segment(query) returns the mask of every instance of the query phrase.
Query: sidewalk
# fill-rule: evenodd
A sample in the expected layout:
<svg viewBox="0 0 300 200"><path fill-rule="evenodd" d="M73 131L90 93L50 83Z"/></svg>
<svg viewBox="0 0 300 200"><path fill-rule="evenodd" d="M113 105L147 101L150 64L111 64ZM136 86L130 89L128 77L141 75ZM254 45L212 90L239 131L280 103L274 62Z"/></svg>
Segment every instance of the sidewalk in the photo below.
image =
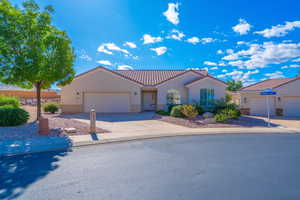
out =
<svg viewBox="0 0 300 200"><path fill-rule="evenodd" d="M164 137L187 136L205 135L224 134L275 134L286 133L284 134L300 133L300 129L293 129L281 127L275 128L209 128L201 128L189 129L189 131L175 130L170 131L172 132L162 132L158 131L146 132L141 131L129 132L118 132L102 134L96 134L75 136L63 137L42 137L23 140L12 140L0 141L0 156L21 154L28 153L45 151L75 147L89 145L128 141L146 139L159 138Z"/></svg>

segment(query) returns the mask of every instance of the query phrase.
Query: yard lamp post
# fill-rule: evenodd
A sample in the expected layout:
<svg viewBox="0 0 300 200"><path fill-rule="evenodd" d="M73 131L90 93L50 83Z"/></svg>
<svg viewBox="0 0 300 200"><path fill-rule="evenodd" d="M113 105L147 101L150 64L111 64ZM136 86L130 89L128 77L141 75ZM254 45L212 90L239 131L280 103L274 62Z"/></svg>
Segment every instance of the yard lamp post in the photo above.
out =
<svg viewBox="0 0 300 200"><path fill-rule="evenodd" d="M96 133L96 113L95 109L91 109L90 114L90 134Z"/></svg>

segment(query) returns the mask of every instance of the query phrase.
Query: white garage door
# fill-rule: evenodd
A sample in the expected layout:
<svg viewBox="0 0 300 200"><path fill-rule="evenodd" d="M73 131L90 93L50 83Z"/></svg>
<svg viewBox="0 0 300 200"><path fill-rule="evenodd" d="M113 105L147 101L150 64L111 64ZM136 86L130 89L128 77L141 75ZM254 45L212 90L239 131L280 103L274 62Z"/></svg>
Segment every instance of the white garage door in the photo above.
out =
<svg viewBox="0 0 300 200"><path fill-rule="evenodd" d="M285 97L284 100L284 109L283 107L284 112L284 116L300 116L300 97Z"/></svg>
<svg viewBox="0 0 300 200"><path fill-rule="evenodd" d="M250 111L251 115L253 115L266 116L267 114L266 98L264 97L262 98L251 98L249 99L250 107ZM270 115L274 115L275 113L275 97L269 97Z"/></svg>
<svg viewBox="0 0 300 200"><path fill-rule="evenodd" d="M95 109L97 111L95 112L106 113L125 113L130 111L130 100L129 93L86 93L84 99L84 111L88 113L91 109Z"/></svg>

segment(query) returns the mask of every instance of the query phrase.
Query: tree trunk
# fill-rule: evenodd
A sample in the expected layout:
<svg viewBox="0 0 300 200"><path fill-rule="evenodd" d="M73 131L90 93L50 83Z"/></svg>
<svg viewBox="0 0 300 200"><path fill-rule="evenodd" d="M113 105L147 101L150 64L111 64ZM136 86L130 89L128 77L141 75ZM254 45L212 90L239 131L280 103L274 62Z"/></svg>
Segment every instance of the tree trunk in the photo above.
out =
<svg viewBox="0 0 300 200"><path fill-rule="evenodd" d="M37 119L38 121L41 117L41 83L37 83L36 85L36 89L37 103Z"/></svg>

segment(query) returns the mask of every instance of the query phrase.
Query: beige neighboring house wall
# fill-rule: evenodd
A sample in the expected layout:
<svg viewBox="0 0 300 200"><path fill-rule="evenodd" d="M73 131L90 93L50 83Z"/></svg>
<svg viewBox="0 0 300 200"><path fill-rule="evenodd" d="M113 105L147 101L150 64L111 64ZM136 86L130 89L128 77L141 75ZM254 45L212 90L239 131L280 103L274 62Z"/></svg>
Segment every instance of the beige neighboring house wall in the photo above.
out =
<svg viewBox="0 0 300 200"><path fill-rule="evenodd" d="M61 96L62 112L69 113L84 112L84 95L87 93L129 93L130 97L130 112L140 112L141 104L141 86L138 84L113 73L100 68L97 68L95 71L81 75L74 79L71 84L66 86L62 87Z"/></svg>
<svg viewBox="0 0 300 200"><path fill-rule="evenodd" d="M195 74L194 72L190 71L180 76L168 81L161 84L157 86L157 99L158 109L167 109L167 97L166 99L169 90L174 89L178 91L179 91L181 98L181 103L183 104L187 104L189 100L188 95L188 89L189 88L185 87L185 84L191 81L195 80L199 78L199 75Z"/></svg>
<svg viewBox="0 0 300 200"><path fill-rule="evenodd" d="M273 103L269 105L273 105L271 108L272 113L271 114L275 115L276 113L276 109L282 109L283 111L283 115L288 115L288 113L284 112L288 109L292 109L291 108L287 108L289 103L291 99L295 99L296 101L300 102L300 79L294 81L292 81L288 83L273 89L273 90L277 92L277 95L270 97L271 102ZM251 111L255 105L251 104L251 101L253 101L253 99L257 99L259 98L265 100L266 96L261 96L260 93L262 91L241 91L239 92L240 98L240 107L246 109L250 109ZM294 105L293 105L295 110L299 111L299 117L300 115L300 105L296 104Z"/></svg>
<svg viewBox="0 0 300 200"><path fill-rule="evenodd" d="M227 85L226 84L214 79L210 78L211 77L206 77L188 86L189 90L189 102L192 103L195 101L199 102L200 100L200 90L206 88L214 89L214 93L215 99L225 98L223 97L225 97Z"/></svg>

